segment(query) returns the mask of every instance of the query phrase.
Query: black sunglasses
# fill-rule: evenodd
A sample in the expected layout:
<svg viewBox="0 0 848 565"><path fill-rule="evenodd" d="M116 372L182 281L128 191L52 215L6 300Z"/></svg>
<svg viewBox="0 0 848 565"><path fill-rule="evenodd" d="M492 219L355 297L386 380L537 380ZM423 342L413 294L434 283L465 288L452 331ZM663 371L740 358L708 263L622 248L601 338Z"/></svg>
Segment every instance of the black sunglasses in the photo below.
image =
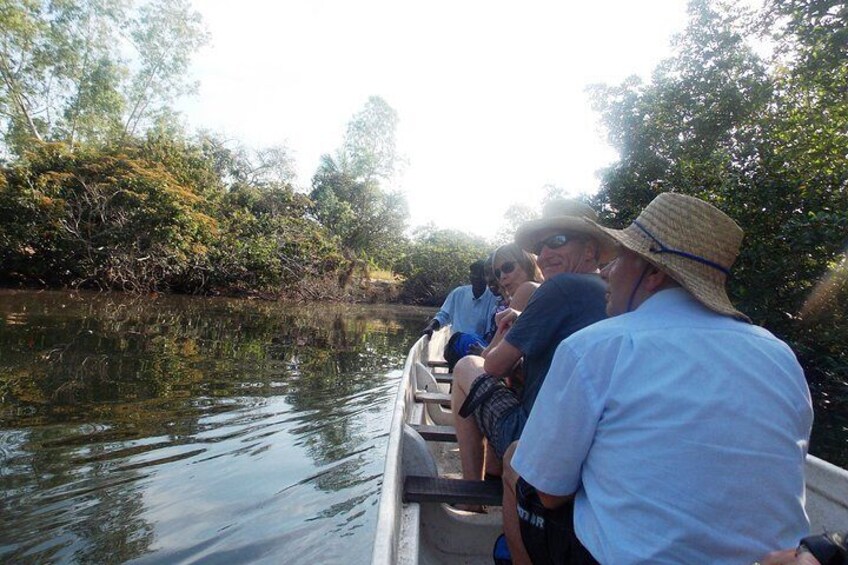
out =
<svg viewBox="0 0 848 565"><path fill-rule="evenodd" d="M549 237L537 243L534 249L535 255L540 255L543 247L547 247L553 250L563 246L573 239L571 236L564 234L558 234Z"/></svg>
<svg viewBox="0 0 848 565"><path fill-rule="evenodd" d="M509 261L504 263L498 268L494 269L494 275L496 279L500 278L501 274L508 274L514 271L516 265L514 261Z"/></svg>

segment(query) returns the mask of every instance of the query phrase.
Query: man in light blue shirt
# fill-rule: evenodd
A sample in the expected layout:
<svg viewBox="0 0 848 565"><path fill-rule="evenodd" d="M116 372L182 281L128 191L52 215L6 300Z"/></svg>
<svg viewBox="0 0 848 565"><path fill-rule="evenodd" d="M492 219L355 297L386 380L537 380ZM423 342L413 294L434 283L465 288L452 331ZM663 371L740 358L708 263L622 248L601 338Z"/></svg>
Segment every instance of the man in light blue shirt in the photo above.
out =
<svg viewBox="0 0 848 565"><path fill-rule="evenodd" d="M626 230L596 229L620 245L616 259L601 272L608 283L607 312L613 317L577 332L561 343L505 476L505 527L516 564L528 558L525 548L536 561L556 551L555 563L751 563L770 551L794 545L809 529L804 507L804 465L812 419L810 396L802 370L789 347L735 309L725 293L725 282L741 243L742 231L730 218L704 201L668 192L657 197ZM558 539L562 545L552 548L546 539Z"/></svg>
<svg viewBox="0 0 848 565"><path fill-rule="evenodd" d="M460 286L451 291L440 309L424 328L423 334L431 336L433 332L443 326L450 324L453 333L460 332L483 337L489 329L499 298L490 291L484 276L484 261L480 260L470 265L470 285Z"/></svg>

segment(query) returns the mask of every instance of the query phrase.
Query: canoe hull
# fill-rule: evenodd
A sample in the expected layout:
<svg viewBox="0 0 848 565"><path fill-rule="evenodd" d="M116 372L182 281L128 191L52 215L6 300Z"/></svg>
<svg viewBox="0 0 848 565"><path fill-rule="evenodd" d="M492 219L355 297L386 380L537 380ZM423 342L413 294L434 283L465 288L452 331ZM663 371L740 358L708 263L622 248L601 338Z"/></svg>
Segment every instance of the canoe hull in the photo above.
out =
<svg viewBox="0 0 848 565"><path fill-rule="evenodd" d="M408 474L430 476L458 473L456 444L425 442L411 425L447 425L450 414L436 404L425 404L415 401L416 389L425 389L429 392L448 391L447 386L422 373L434 359L438 359L448 335L446 331L436 332L431 342L422 338L411 349L405 363L403 375L394 404L372 561L372 565L417 564L461 564L492 563L491 553L494 541L502 530L500 509L492 508L486 515L459 511L443 504L402 503L403 478ZM811 532L842 531L848 528L848 471L813 456L808 456L806 466L806 508L811 524Z"/></svg>

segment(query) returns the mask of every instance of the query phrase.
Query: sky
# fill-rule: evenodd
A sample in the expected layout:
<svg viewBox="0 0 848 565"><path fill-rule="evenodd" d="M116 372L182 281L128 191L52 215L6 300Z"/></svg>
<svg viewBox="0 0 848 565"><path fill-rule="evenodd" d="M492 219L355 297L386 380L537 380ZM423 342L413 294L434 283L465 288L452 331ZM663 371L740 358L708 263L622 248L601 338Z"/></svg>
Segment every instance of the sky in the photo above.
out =
<svg viewBox="0 0 848 565"><path fill-rule="evenodd" d="M606 141L599 115L593 111L586 86L597 83L617 84L634 73L647 80L657 64L671 54L672 35L684 31L686 0L608 0L604 2L436 0L415 3L399 0L192 0L212 38L195 57L190 73L199 83L199 91L179 105L191 127L213 130L236 142L255 148L284 144L293 154L297 167L296 185L307 191L322 154L335 152L341 145L347 125L371 96L381 96L398 114L397 144L407 163L393 188L402 190L409 204L411 228L429 223L494 239L510 204L524 204L538 211L546 184L558 187L570 194L595 193L599 185L597 171L615 160L616 154Z"/></svg>

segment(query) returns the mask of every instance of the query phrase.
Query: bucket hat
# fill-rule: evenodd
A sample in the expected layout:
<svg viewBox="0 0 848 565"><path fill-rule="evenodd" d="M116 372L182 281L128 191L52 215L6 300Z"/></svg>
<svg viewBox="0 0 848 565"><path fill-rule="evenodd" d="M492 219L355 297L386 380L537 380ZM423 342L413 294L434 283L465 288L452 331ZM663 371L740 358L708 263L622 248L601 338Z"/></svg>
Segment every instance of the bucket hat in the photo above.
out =
<svg viewBox="0 0 848 565"><path fill-rule="evenodd" d="M598 241L600 257L598 261L602 263L612 258L614 251L614 245L605 237L600 237L596 229L598 217L596 212L588 205L578 200L570 199L553 200L545 206L541 218L529 221L521 225L515 234L515 242L527 251L533 253L541 233L551 230L556 230L566 233L575 233L587 235Z"/></svg>
<svg viewBox="0 0 848 565"><path fill-rule="evenodd" d="M744 232L732 219L717 208L700 199L676 193L662 193L650 202L629 227L622 230L606 228L592 222L598 234L604 234L613 241L647 260L679 283L704 305L715 312L750 322L748 317L734 308L727 295L725 286L730 270L738 255Z"/></svg>

